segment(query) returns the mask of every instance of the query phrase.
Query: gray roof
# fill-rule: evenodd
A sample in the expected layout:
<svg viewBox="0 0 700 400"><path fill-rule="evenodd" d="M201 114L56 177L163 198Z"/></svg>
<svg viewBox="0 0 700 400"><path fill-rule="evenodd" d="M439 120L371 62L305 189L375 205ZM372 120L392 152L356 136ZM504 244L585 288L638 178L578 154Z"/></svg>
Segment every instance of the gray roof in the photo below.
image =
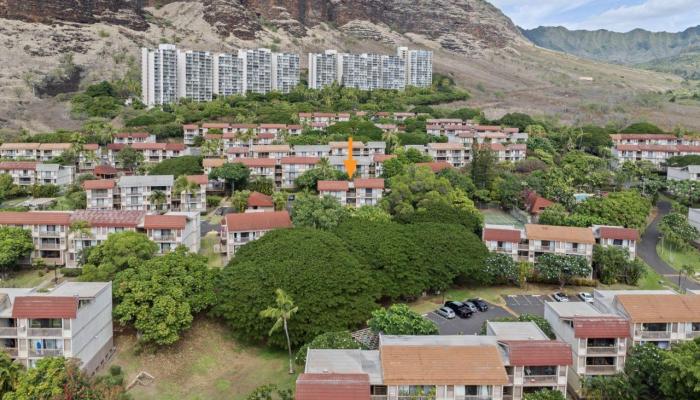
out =
<svg viewBox="0 0 700 400"><path fill-rule="evenodd" d="M152 186L172 186L174 181L173 175L150 175L148 176L123 176L119 179L118 184L119 187Z"/></svg>
<svg viewBox="0 0 700 400"><path fill-rule="evenodd" d="M492 336L462 335L428 335L422 336L400 335L380 335L380 347L383 346L476 346L491 345L495 346L498 340Z"/></svg>
<svg viewBox="0 0 700 400"><path fill-rule="evenodd" d="M370 384L382 384L382 378L381 365L379 351L375 350L346 350L308 349L305 373L323 373L327 372L340 373L365 373L369 375Z"/></svg>
<svg viewBox="0 0 700 400"><path fill-rule="evenodd" d="M547 305L554 310L559 317L568 318L572 318L576 316L598 316L603 315L603 313L587 303L583 302L571 301L573 302L546 302Z"/></svg>
<svg viewBox="0 0 700 400"><path fill-rule="evenodd" d="M23 296L31 294L33 289L29 288L0 288L0 294L5 295L3 300L9 300L9 302L3 302L0 311L0 317L5 318L10 318L12 314L12 306L11 306L14 302L16 296Z"/></svg>
<svg viewBox="0 0 700 400"><path fill-rule="evenodd" d="M488 328L487 330L500 340L547 340L549 339L534 322L496 322L488 321L487 324Z"/></svg>
<svg viewBox="0 0 700 400"><path fill-rule="evenodd" d="M111 286L111 282L64 282L45 295L62 296L77 296L80 298L93 298L95 297L106 288Z"/></svg>
<svg viewBox="0 0 700 400"><path fill-rule="evenodd" d="M294 145L293 148L294 151L307 151L305 152L314 151L322 151L329 152L330 150L330 146L328 145Z"/></svg>
<svg viewBox="0 0 700 400"><path fill-rule="evenodd" d="M370 141L366 143L366 147L379 148L386 148L386 142L382 141Z"/></svg>
<svg viewBox="0 0 700 400"><path fill-rule="evenodd" d="M367 156L357 156L352 159L356 160L357 164L363 166L367 166L373 164L373 157ZM345 156L332 156L328 157L330 165L344 165L344 161L348 158Z"/></svg>
<svg viewBox="0 0 700 400"><path fill-rule="evenodd" d="M41 163L36 165L36 170L39 171L58 171L61 166L59 164L45 163Z"/></svg>

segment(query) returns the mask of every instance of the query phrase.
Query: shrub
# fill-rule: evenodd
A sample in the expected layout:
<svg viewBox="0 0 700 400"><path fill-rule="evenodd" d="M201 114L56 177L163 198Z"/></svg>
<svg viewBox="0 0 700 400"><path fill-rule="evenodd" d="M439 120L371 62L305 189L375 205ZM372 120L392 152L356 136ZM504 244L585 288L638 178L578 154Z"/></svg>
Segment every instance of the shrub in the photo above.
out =
<svg viewBox="0 0 700 400"><path fill-rule="evenodd" d="M216 207L220 205L222 200L222 197L217 195L209 195L206 197L207 207L211 208Z"/></svg>
<svg viewBox="0 0 700 400"><path fill-rule="evenodd" d="M63 276L68 277L77 277L81 275L82 273L82 269L80 268L69 268L65 267L67 268L61 268L60 271Z"/></svg>
<svg viewBox="0 0 700 400"><path fill-rule="evenodd" d="M380 333L390 335L431 335L438 334L438 326L432 321L423 317L404 304L395 304L387 309L379 309L372 312L372 317L368 322L369 327L376 333Z"/></svg>

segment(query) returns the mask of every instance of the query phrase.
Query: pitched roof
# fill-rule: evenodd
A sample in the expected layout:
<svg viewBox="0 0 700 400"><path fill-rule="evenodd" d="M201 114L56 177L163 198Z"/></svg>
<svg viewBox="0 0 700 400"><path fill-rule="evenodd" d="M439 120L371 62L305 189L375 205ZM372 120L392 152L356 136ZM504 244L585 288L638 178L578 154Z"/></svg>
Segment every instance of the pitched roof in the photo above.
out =
<svg viewBox="0 0 700 400"><path fill-rule="evenodd" d="M0 212L0 225L69 225L70 221L70 213L66 212L55 212L33 211L27 212Z"/></svg>
<svg viewBox="0 0 700 400"><path fill-rule="evenodd" d="M628 321L622 317L612 316L579 316L573 318L574 337L579 338L605 338L630 337L630 325Z"/></svg>
<svg viewBox="0 0 700 400"><path fill-rule="evenodd" d="M317 164L321 161L319 157L310 157L296 156L291 157L285 157L281 158L281 164L292 164L313 165Z"/></svg>
<svg viewBox="0 0 700 400"><path fill-rule="evenodd" d="M527 210L532 214L536 215L538 214L547 207L555 203L545 198L540 196L534 192L529 192L526 199L527 205Z"/></svg>
<svg viewBox="0 0 700 400"><path fill-rule="evenodd" d="M347 191L349 188L349 182L345 181L334 181L322 180L317 182L317 189L319 192L324 191Z"/></svg>
<svg viewBox="0 0 700 400"><path fill-rule="evenodd" d="M605 238L624 240L631 240L636 241L639 237L639 232L635 229L616 227L600 227L600 237Z"/></svg>
<svg viewBox="0 0 700 400"><path fill-rule="evenodd" d="M256 145L252 147L252 151L255 152L289 152L290 150L290 146L285 144L286 145Z"/></svg>
<svg viewBox="0 0 700 400"><path fill-rule="evenodd" d="M451 164L447 162L442 161L440 162L434 162L416 163L416 166L423 167L429 167L432 171L436 173L445 169L450 169L454 167Z"/></svg>
<svg viewBox="0 0 700 400"><path fill-rule="evenodd" d="M630 321L635 323L654 322L696 322L700 321L700 295L681 295L663 294L655 295L645 294L624 294L616 296L616 300L622 307L629 317Z"/></svg>
<svg viewBox="0 0 700 400"><path fill-rule="evenodd" d="M0 145L0 149L5 150L12 150L39 149L40 143L3 143L1 144Z"/></svg>
<svg viewBox="0 0 700 400"><path fill-rule="evenodd" d="M143 211L121 210L77 210L72 213L70 220L71 223L78 221L85 221L92 227L135 227L140 224L147 212Z"/></svg>
<svg viewBox="0 0 700 400"><path fill-rule="evenodd" d="M437 150L464 150L464 146L462 143L448 142L446 143L428 143L428 148L429 148Z"/></svg>
<svg viewBox="0 0 700 400"><path fill-rule="evenodd" d="M483 230L483 239L486 241L500 241L507 242L516 243L520 242L521 236L521 231L516 229L485 228Z"/></svg>
<svg viewBox="0 0 700 400"><path fill-rule="evenodd" d="M390 159L396 158L398 156L395 154L374 154L373 157L373 161L376 163L382 163Z"/></svg>
<svg viewBox="0 0 700 400"><path fill-rule="evenodd" d="M353 181L355 188L379 189L384 189L385 186L385 182L383 178L358 178Z"/></svg>
<svg viewBox="0 0 700 400"><path fill-rule="evenodd" d="M328 373L303 373L297 378L296 387L296 400L370 400L370 384L368 374L350 374Z"/></svg>
<svg viewBox="0 0 700 400"><path fill-rule="evenodd" d="M498 348L494 346L481 345L467 346L416 346L382 345L380 351L382 368L385 385L419 385L423 384L438 385L505 385L508 381Z"/></svg>
<svg viewBox="0 0 700 400"><path fill-rule="evenodd" d="M0 170L35 170L38 162L30 161L5 161L0 163Z"/></svg>
<svg viewBox="0 0 700 400"><path fill-rule="evenodd" d="M201 174L203 175L190 175L186 176L186 178L189 182L200 185L205 185L209 183L208 175Z"/></svg>
<svg viewBox="0 0 700 400"><path fill-rule="evenodd" d="M509 340L501 342L507 346L509 358L509 364L513 366L543 366L572 365L572 352L571 347L567 342L552 340Z"/></svg>
<svg viewBox="0 0 700 400"><path fill-rule="evenodd" d="M183 229L186 227L187 219L184 215L146 215L144 219L144 229Z"/></svg>
<svg viewBox="0 0 700 400"><path fill-rule="evenodd" d="M254 191L250 193L248 200L248 207L274 207L274 203L272 197L258 192Z"/></svg>
<svg viewBox="0 0 700 400"><path fill-rule="evenodd" d="M71 296L17 296L14 300L12 311L12 318L30 318L34 319L45 318L58 318L75 319L77 315L78 303L79 298Z"/></svg>
<svg viewBox="0 0 700 400"><path fill-rule="evenodd" d="M97 180L88 180L84 181L82 185L85 190L90 190L109 189L114 188L116 184L115 180L111 179L99 179Z"/></svg>
<svg viewBox="0 0 700 400"><path fill-rule="evenodd" d="M217 158L204 158L202 162L204 168L212 168L221 167L225 162L226 164L226 160Z"/></svg>
<svg viewBox="0 0 700 400"><path fill-rule="evenodd" d="M233 163L240 163L248 167L258 167L263 168L268 167L274 167L276 164L276 160L273 158L238 158L233 161Z"/></svg>
<svg viewBox="0 0 700 400"><path fill-rule="evenodd" d="M263 231L281 228L289 228L293 226L287 211L276 211L274 212L250 213L228 214L225 217L225 222L229 232L238 231Z"/></svg>
<svg viewBox="0 0 700 400"><path fill-rule="evenodd" d="M110 165L99 165L94 168L94 174L99 175L114 175L118 173L118 170L114 167Z"/></svg>
<svg viewBox="0 0 700 400"><path fill-rule="evenodd" d="M249 152L248 148L244 147L231 147L227 149L227 153L230 154L245 154Z"/></svg>
<svg viewBox="0 0 700 400"><path fill-rule="evenodd" d="M591 228L569 227L547 225L525 224L526 235L529 240L541 240L560 241L574 243L595 244L595 240Z"/></svg>

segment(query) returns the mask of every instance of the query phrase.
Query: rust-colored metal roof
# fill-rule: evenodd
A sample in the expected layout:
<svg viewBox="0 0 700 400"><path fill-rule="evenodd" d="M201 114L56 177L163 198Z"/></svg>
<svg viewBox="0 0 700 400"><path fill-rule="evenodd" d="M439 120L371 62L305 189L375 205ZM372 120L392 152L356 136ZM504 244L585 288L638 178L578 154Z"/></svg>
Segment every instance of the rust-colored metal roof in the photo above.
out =
<svg viewBox="0 0 700 400"><path fill-rule="evenodd" d="M320 162L320 158L316 157L311 157L295 156L293 157L285 157L281 158L281 164L292 164L311 165L315 165Z"/></svg>
<svg viewBox="0 0 700 400"><path fill-rule="evenodd" d="M358 178L353 181L355 188L380 189L384 189L385 183L383 178Z"/></svg>
<svg viewBox="0 0 700 400"><path fill-rule="evenodd" d="M574 337L579 338L621 338L630 336L630 325L628 321L622 317L610 316L586 317L582 316L573 318Z"/></svg>
<svg viewBox="0 0 700 400"><path fill-rule="evenodd" d="M266 153L271 152L289 152L290 150L290 146L288 145L256 145L252 147L252 151L255 152L262 152Z"/></svg>
<svg viewBox="0 0 700 400"><path fill-rule="evenodd" d="M115 180L111 179L100 179L98 180L87 180L83 182L83 188L86 190L91 190L110 189L114 188L116 184Z"/></svg>
<svg viewBox="0 0 700 400"><path fill-rule="evenodd" d="M41 143L39 147L40 150L66 150L71 148L73 146L69 143Z"/></svg>
<svg viewBox="0 0 700 400"><path fill-rule="evenodd" d="M77 210L72 213L70 220L71 223L78 221L85 221L92 227L127 227L132 228L140 224L147 212L143 211L122 210Z"/></svg>
<svg viewBox="0 0 700 400"><path fill-rule="evenodd" d="M227 153L230 154L245 154L249 152L248 148L244 147L231 147L227 149Z"/></svg>
<svg viewBox="0 0 700 400"><path fill-rule="evenodd" d="M190 130L198 129L200 127L196 124L184 124L183 127L183 129Z"/></svg>
<svg viewBox="0 0 700 400"><path fill-rule="evenodd" d="M259 127L261 129L286 129L288 125L284 124L260 124Z"/></svg>
<svg viewBox="0 0 700 400"><path fill-rule="evenodd" d="M202 126L203 128L210 129L225 129L229 127L229 124L227 123L203 123Z"/></svg>
<svg viewBox="0 0 700 400"><path fill-rule="evenodd" d="M384 384L389 385L503 385L509 381L497 346L480 345L476 346L411 346L383 345L380 350Z"/></svg>
<svg viewBox="0 0 700 400"><path fill-rule="evenodd" d="M12 310L12 318L29 318L33 319L48 318L58 318L75 319L77 315L78 304L79 298L67 296L66 297L56 296L19 296L15 298Z"/></svg>
<svg viewBox="0 0 700 400"><path fill-rule="evenodd" d="M144 219L144 229L183 229L186 227L187 219L184 215L146 215Z"/></svg>
<svg viewBox="0 0 700 400"><path fill-rule="evenodd" d="M288 228L292 227L292 223L287 211L277 211L273 212L244 213L232 214L228 214L224 217L228 232L240 231L244 232L255 231L264 231L281 228Z"/></svg>
<svg viewBox="0 0 700 400"><path fill-rule="evenodd" d="M429 167L432 171L436 173L445 169L449 169L454 167L450 164L450 163L442 161L440 162L435 162L415 163L417 164L415 165L420 167L425 166Z"/></svg>
<svg viewBox="0 0 700 400"><path fill-rule="evenodd" d="M569 227L555 226L551 225L525 224L526 235L529 240L544 240L566 242L572 243L595 244L595 240L591 228Z"/></svg>
<svg viewBox="0 0 700 400"><path fill-rule="evenodd" d="M345 181L333 181L323 180L317 182L317 189L319 192L326 191L347 191L349 188L349 182Z"/></svg>
<svg viewBox="0 0 700 400"><path fill-rule="evenodd" d="M186 145L185 145L182 143L166 143L165 148L166 150L177 151L183 151L186 149Z"/></svg>
<svg viewBox="0 0 700 400"><path fill-rule="evenodd" d="M35 170L36 168L37 162L29 161L7 161L3 162L0 162L0 170L6 170L4 171L13 170Z"/></svg>
<svg viewBox="0 0 700 400"><path fill-rule="evenodd" d="M437 150L464 150L464 145L460 143L453 143L455 142L449 143L450 142L446 143L429 143L428 146L429 148Z"/></svg>
<svg viewBox="0 0 700 400"><path fill-rule="evenodd" d="M511 229L485 228L483 230L483 239L486 241L498 241L515 243L519 243L521 238L521 233L519 230Z"/></svg>
<svg viewBox="0 0 700 400"><path fill-rule="evenodd" d="M5 150L32 150L39 149L40 143L3 143L1 144L0 145L0 149Z"/></svg>
<svg viewBox="0 0 700 400"><path fill-rule="evenodd" d="M370 400L370 389L369 376L365 374L314 373L303 373L297 379L295 400Z"/></svg>
<svg viewBox="0 0 700 400"><path fill-rule="evenodd" d="M626 140L674 140L678 139L676 136L668 134L648 134L633 133L629 134L611 134L610 136L613 141Z"/></svg>
<svg viewBox="0 0 700 400"><path fill-rule="evenodd" d="M563 341L549 340L522 340L512 341L501 341L507 346L510 366L549 366L572 365L572 353L571 346Z"/></svg>
<svg viewBox="0 0 700 400"><path fill-rule="evenodd" d="M208 175L188 175L190 176L186 176L186 178L189 182L200 185L205 185L209 183Z"/></svg>
<svg viewBox="0 0 700 400"><path fill-rule="evenodd" d="M625 294L616 296L616 300L622 307L629 317L629 320L634 323L675 322L696 322L700 321L700 295L646 294Z"/></svg>
<svg viewBox="0 0 700 400"><path fill-rule="evenodd" d="M492 151L505 151L505 149L506 149L504 145L500 143L490 143L490 145L489 146Z"/></svg>
<svg viewBox="0 0 700 400"><path fill-rule="evenodd" d="M53 212L32 211L28 212L0 212L0 225L69 225L70 217L71 214L67 212Z"/></svg>
<svg viewBox="0 0 700 400"><path fill-rule="evenodd" d="M271 168L276 165L276 160L273 158L238 158L231 163L240 163L248 167L257 167L264 168L266 167Z"/></svg>
<svg viewBox="0 0 700 400"><path fill-rule="evenodd" d="M600 235L602 238L606 238L624 240L630 240L635 241L639 239L639 234L637 230L628 228L612 227L600 227Z"/></svg>
<svg viewBox="0 0 700 400"><path fill-rule="evenodd" d="M119 171L114 167L110 165L99 165L95 167L93 172L98 175L116 175Z"/></svg>
<svg viewBox="0 0 700 400"><path fill-rule="evenodd" d="M258 192L254 191L250 193L248 200L248 207L274 207L274 203L272 197Z"/></svg>
<svg viewBox="0 0 700 400"><path fill-rule="evenodd" d="M376 163L382 163L390 159L395 158L398 156L395 154L374 154L373 157L373 161Z"/></svg>
<svg viewBox="0 0 700 400"><path fill-rule="evenodd" d="M205 168L212 168L221 167L226 161L227 160L216 158L206 158L202 161L204 169Z"/></svg>

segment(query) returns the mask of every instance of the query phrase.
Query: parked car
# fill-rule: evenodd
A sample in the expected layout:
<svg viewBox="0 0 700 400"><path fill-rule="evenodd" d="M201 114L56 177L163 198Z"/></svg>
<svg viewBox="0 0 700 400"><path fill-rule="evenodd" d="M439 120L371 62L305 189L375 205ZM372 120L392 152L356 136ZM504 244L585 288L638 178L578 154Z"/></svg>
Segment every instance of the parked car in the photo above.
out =
<svg viewBox="0 0 700 400"><path fill-rule="evenodd" d="M470 299L466 301L472 303L473 303L479 311L484 312L488 310L489 308L488 303L483 300L478 298L473 298L475 299Z"/></svg>
<svg viewBox="0 0 700 400"><path fill-rule="evenodd" d="M452 310L455 314L461 318L470 318L474 312L468 308L465 304L457 301L447 301L444 306Z"/></svg>
<svg viewBox="0 0 700 400"><path fill-rule="evenodd" d="M552 297L555 301L560 302L569 302L569 299L567 295L562 292L557 292L552 295Z"/></svg>
<svg viewBox="0 0 700 400"><path fill-rule="evenodd" d="M580 292L578 295L579 298L583 301L587 303L593 303L593 297L591 293L584 292Z"/></svg>
<svg viewBox="0 0 700 400"><path fill-rule="evenodd" d="M436 310L436 314L437 314L447 319L453 319L455 318L455 314L453 310L447 307L441 307L440 309Z"/></svg>
<svg viewBox="0 0 700 400"><path fill-rule="evenodd" d="M472 313L478 312L478 307L473 303L469 301L467 301L463 303L465 307L469 309Z"/></svg>

